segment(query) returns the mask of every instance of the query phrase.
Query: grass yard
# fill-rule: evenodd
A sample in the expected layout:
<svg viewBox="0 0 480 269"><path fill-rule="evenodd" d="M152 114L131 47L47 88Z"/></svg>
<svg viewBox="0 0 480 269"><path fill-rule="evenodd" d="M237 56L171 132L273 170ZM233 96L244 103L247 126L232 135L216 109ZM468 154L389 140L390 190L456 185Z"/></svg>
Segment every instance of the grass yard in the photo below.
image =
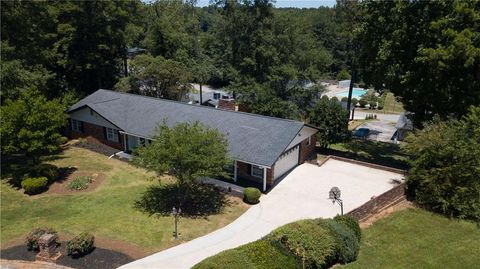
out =
<svg viewBox="0 0 480 269"><path fill-rule="evenodd" d="M386 92L386 94L384 102L384 107L382 111L381 109L382 112L387 113L397 114L403 112L404 112L403 104L395 99L395 96L390 92Z"/></svg>
<svg viewBox="0 0 480 269"><path fill-rule="evenodd" d="M344 143L332 144L328 149L318 149L317 159L320 160L324 159L328 155L333 155L377 164L400 169L407 169L408 165L407 160L408 156L403 152L398 144L388 143L368 140L356 139L352 139L351 141Z"/></svg>
<svg viewBox="0 0 480 269"><path fill-rule="evenodd" d="M25 195L22 190L17 190L2 180L0 193L1 205L1 241L2 245L27 234L33 228L43 226L52 227L61 233L69 235L87 231L92 232L96 236L125 241L141 248L147 253L161 250L208 233L228 224L241 215L249 207L237 198L232 198L222 214L209 216L208 218L181 218L179 222L180 240L172 240L173 224L173 217L153 217L134 209L134 202L151 184L158 184L155 175L115 159L109 159L105 156L85 149L70 147L61 154L48 158L48 162L56 165L60 168L74 166L80 172L102 173L106 175L102 185L90 192L77 193L68 195L52 194L42 194L34 196ZM170 182L172 178L164 177L161 182Z"/></svg>
<svg viewBox="0 0 480 269"><path fill-rule="evenodd" d="M390 216L376 222L364 231L358 260L341 268L411 268L477 268L480 264L480 227L470 222L446 218L421 209L408 209L394 213Z"/></svg>

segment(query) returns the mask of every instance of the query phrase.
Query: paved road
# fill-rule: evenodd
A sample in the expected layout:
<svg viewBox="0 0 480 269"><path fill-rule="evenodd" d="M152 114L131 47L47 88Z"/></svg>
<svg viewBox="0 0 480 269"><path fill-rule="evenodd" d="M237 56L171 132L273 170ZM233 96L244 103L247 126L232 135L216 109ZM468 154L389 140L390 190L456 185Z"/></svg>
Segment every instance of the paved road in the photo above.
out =
<svg viewBox="0 0 480 269"><path fill-rule="evenodd" d="M234 222L222 228L204 236L133 262L123 266L120 268L189 268L206 258L222 251L236 247L259 239L278 227L290 222L307 218L332 217L338 214L340 210L338 205L333 205L328 198L328 193L332 186L340 187L344 201L344 210L347 212L365 203L373 196L377 196L390 189L394 186L392 179L402 179L403 175L335 160L330 160L320 167L310 164L304 164L296 168L289 174L269 193L261 197L261 202L248 210Z"/></svg>

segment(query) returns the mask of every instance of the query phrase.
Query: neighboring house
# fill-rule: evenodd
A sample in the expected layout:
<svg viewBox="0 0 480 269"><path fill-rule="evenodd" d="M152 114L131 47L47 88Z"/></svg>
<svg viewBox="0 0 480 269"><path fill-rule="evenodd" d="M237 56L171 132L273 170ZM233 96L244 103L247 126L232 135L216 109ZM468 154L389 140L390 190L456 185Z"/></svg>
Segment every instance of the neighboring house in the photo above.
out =
<svg viewBox="0 0 480 269"><path fill-rule="evenodd" d="M233 97L232 95L226 92L222 91L209 91L211 92L206 92L202 93L202 97L201 99L202 105L204 105L214 107L218 107L219 101L223 99L229 100L234 98ZM187 99L186 101L190 104L200 104L200 94L198 93L187 93Z"/></svg>
<svg viewBox="0 0 480 269"><path fill-rule="evenodd" d="M147 50L142 48L136 47L132 47L134 48L127 48L127 57L130 59L134 58L137 55L142 54L147 52Z"/></svg>
<svg viewBox="0 0 480 269"><path fill-rule="evenodd" d="M233 159L233 179L241 178L261 183L264 191L287 172L303 162L315 152L316 137L317 129L302 122L207 107L137 95L122 93L101 89L88 96L69 108L69 113L71 121L71 138L88 137L123 151L128 152L142 144L150 142L158 124L165 122L169 127L181 122L191 122L198 121L210 128L215 128L225 135L229 145L229 157Z"/></svg>
<svg viewBox="0 0 480 269"><path fill-rule="evenodd" d="M397 130L394 136L395 139L399 141L403 141L407 135L407 134L413 130L413 126L412 121L408 118L409 114L404 112L403 111L400 115L395 127Z"/></svg>

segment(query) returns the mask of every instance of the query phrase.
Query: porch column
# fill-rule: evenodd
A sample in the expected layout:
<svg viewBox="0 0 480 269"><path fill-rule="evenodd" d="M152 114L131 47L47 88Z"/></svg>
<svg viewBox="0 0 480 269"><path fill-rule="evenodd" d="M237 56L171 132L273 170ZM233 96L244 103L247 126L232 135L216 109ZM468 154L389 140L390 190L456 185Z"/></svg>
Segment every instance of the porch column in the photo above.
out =
<svg viewBox="0 0 480 269"><path fill-rule="evenodd" d="M264 174L263 172L263 189L264 193L266 191L267 175L267 169L265 166L263 169Z"/></svg>
<svg viewBox="0 0 480 269"><path fill-rule="evenodd" d="M128 151L127 150L127 136L124 132L123 134L124 138L123 140L124 144L124 152Z"/></svg>
<svg viewBox="0 0 480 269"><path fill-rule="evenodd" d="M236 183L237 179L237 162L238 161L234 160L234 180Z"/></svg>

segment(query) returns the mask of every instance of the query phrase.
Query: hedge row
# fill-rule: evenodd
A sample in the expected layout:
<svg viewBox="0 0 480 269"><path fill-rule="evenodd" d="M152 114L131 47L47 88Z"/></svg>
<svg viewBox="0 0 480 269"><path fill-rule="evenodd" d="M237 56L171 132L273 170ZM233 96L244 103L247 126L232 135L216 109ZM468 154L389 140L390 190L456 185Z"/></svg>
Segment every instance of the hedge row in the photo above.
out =
<svg viewBox="0 0 480 269"><path fill-rule="evenodd" d="M346 263L356 260L359 249L359 236L356 232L360 231L358 224L352 217L344 216L335 220L329 219L319 219L303 220L291 223L278 228L263 238L255 242L222 252L205 260L194 266L195 269L218 268L223 268L228 265L228 268L328 268L337 263Z"/></svg>

